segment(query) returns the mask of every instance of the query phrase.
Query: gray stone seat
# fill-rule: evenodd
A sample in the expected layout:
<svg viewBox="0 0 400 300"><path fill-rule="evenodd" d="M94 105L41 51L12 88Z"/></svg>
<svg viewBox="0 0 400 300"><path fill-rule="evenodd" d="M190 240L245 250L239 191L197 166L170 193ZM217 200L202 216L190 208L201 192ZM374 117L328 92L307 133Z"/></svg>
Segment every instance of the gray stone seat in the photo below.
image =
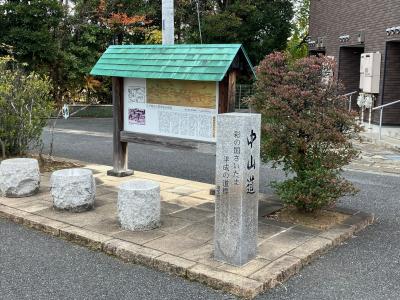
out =
<svg viewBox="0 0 400 300"><path fill-rule="evenodd" d="M67 169L55 171L51 176L50 183L51 194L53 198L53 204L56 209L72 211L73 212L80 212L89 210L93 208L95 199L96 187L95 180L91 170L79 168L74 168L72 169Z"/></svg>
<svg viewBox="0 0 400 300"><path fill-rule="evenodd" d="M148 180L132 180L124 183L120 185L118 195L118 217L122 228L125 229L135 231L142 231L154 229L160 226L160 185L156 182Z"/></svg>
<svg viewBox="0 0 400 300"><path fill-rule="evenodd" d="M39 191L40 183L40 174L38 162L36 159L26 158L15 158L13 159L8 159L1 162L0 167L0 193L7 197L12 197L16 198L21 197L25 197L33 195Z"/></svg>

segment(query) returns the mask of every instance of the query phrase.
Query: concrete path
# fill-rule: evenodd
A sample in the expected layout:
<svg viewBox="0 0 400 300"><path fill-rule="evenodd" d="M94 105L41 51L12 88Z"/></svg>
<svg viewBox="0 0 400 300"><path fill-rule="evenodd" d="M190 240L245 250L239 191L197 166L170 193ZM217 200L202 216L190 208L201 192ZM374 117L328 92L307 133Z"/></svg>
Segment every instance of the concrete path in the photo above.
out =
<svg viewBox="0 0 400 300"><path fill-rule="evenodd" d="M122 264L118 261L64 242L22 228L17 225L1 222L0 227L1 242L0 247L0 290L4 291L7 286L6 299L185 299L234 299L198 285L141 267ZM400 299L400 286L398 282L400 275L400 177L396 175L374 174L366 168L361 171L347 171L345 176L357 184L361 191L357 196L341 200L341 205L351 208L376 213L377 222L348 243L331 252L304 269L296 276L280 287L258 297L260 299ZM215 157L210 155L180 150L162 149L153 145L130 145L131 165L138 170L152 172L159 170L161 174L207 182L213 182ZM107 137L62 133L55 133L55 155L85 160L98 163L109 164L111 160L111 139ZM111 134L110 120L82 120L60 121L58 127L70 130L82 130ZM261 170L264 182L282 179L282 172L272 170L266 166ZM82 271L95 269L96 284L78 280L90 274ZM135 279L125 286L127 274ZM65 283L75 285L73 289L65 289Z"/></svg>

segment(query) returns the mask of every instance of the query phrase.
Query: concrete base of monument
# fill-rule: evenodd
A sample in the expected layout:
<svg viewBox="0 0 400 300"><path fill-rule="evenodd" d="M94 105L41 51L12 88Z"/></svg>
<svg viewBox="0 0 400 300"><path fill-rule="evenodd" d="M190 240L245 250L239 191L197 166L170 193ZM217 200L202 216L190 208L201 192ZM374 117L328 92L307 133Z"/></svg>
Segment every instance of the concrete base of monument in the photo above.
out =
<svg viewBox="0 0 400 300"><path fill-rule="evenodd" d="M236 267L213 260L214 211L214 196L208 194L213 185L136 171L134 176L122 178L106 176L109 167L79 162L84 167L92 170L97 183L95 206L93 210L77 214L53 209L49 190L51 173L42 173L39 193L31 197L19 199L0 197L0 217L6 218L18 223L117 257L128 263L136 263L206 284L212 287L246 298L253 298L257 295L276 286L300 271L301 268L340 244L373 222L373 215L351 210L337 209L341 213L349 214L347 219L327 230L322 231L299 225L280 222L260 217L259 222L257 257L242 267ZM119 184L134 179L145 179L159 182L161 193L161 228L143 232L134 232L122 229L118 224L117 207L117 196ZM275 196L263 194L260 198L259 215L264 216L279 210L282 206Z"/></svg>
<svg viewBox="0 0 400 300"><path fill-rule="evenodd" d="M121 177L126 177L134 175L134 171L132 170L131 170L117 171L113 169L107 171L107 175L109 176L123 178Z"/></svg>

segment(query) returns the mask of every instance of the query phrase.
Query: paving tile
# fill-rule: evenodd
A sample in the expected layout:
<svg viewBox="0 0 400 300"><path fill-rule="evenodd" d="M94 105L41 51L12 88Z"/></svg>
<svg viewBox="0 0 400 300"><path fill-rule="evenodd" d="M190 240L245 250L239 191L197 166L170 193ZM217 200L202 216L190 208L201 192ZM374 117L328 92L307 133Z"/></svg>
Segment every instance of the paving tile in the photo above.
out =
<svg viewBox="0 0 400 300"><path fill-rule="evenodd" d="M155 267L160 270L166 272L178 275L179 276L186 276L187 274L187 270L195 265L197 263L180 257L168 254L164 254L156 258L154 262Z"/></svg>
<svg viewBox="0 0 400 300"><path fill-rule="evenodd" d="M321 233L319 236L325 238L329 239L333 241L335 245L339 244L344 240L349 238L353 235L353 231L350 225L339 224L332 227L328 230Z"/></svg>
<svg viewBox="0 0 400 300"><path fill-rule="evenodd" d="M172 234L165 236L152 241L146 243L144 246L164 252L169 253L175 255L179 255L191 249L195 249L204 244L202 241L192 239L188 237L180 235Z"/></svg>
<svg viewBox="0 0 400 300"><path fill-rule="evenodd" d="M272 262L261 257L257 257L249 262L245 265L240 267L234 266L227 264L223 264L217 268L219 269L242 276L247 277L261 269L270 263Z"/></svg>
<svg viewBox="0 0 400 300"><path fill-rule="evenodd" d="M294 230L302 232L307 234L316 235L320 234L324 231L322 230L306 226L301 225L297 225L293 227Z"/></svg>
<svg viewBox="0 0 400 300"><path fill-rule="evenodd" d="M258 224L258 236L262 239L267 239L287 229L285 228L273 225L267 224L260 222Z"/></svg>
<svg viewBox="0 0 400 300"><path fill-rule="evenodd" d="M302 266L301 260L299 258L288 255L286 255L272 262L263 268L249 276L249 277L253 279L264 283L266 287L271 288L275 287L278 284L283 282L293 275L299 272L299 271Z"/></svg>
<svg viewBox="0 0 400 300"><path fill-rule="evenodd" d="M59 229L64 228L70 226L70 225L65 223L46 218L41 216L35 215L25 215L23 221L23 225L39 230L52 235L57 236L61 233Z"/></svg>
<svg viewBox="0 0 400 300"><path fill-rule="evenodd" d="M125 182L137 179L135 176L119 177L109 176L104 172L102 172L94 175L95 179L100 181L104 183L105 184L113 185L116 186L121 184L124 182Z"/></svg>
<svg viewBox="0 0 400 300"><path fill-rule="evenodd" d="M193 207L206 203L205 200L193 197L185 196L180 196L180 197L167 200L168 202L173 203L180 205L182 205L188 207Z"/></svg>
<svg viewBox="0 0 400 300"><path fill-rule="evenodd" d="M115 217L111 219L102 219L97 223L88 225L84 227L85 229L106 235L112 235L117 233L123 231L123 230Z"/></svg>
<svg viewBox="0 0 400 300"><path fill-rule="evenodd" d="M191 181L183 179L176 178L165 176L155 174L140 172L136 171L135 174L135 176L140 178L163 182L170 183L177 185L183 185L191 183Z"/></svg>
<svg viewBox="0 0 400 300"><path fill-rule="evenodd" d="M170 215L170 216L178 218L181 218L193 221L203 221L213 216L213 212L203 210L191 207L187 209L176 212Z"/></svg>
<svg viewBox="0 0 400 300"><path fill-rule="evenodd" d="M213 245L209 243L194 249L190 249L190 250L183 253L180 256L193 261L216 268L222 265L224 263L214 260L213 251L214 251L213 246Z"/></svg>
<svg viewBox="0 0 400 300"><path fill-rule="evenodd" d="M22 224L25 216L30 215L32 214L21 210L10 207L3 205L0 204L0 217L3 217L14 222L18 224Z"/></svg>
<svg viewBox="0 0 400 300"><path fill-rule="evenodd" d="M254 298L257 294L261 293L264 289L263 283L241 276L204 265L198 264L188 270L188 279L195 280L212 286L215 288L220 289L226 292L232 293L241 297L245 298L250 299Z"/></svg>
<svg viewBox="0 0 400 300"><path fill-rule="evenodd" d="M333 241L331 240L319 237L315 237L296 248L290 252L289 251L289 255L294 256L300 258L303 264L307 264L311 261L325 252L332 247L333 243Z"/></svg>
<svg viewBox="0 0 400 300"><path fill-rule="evenodd" d="M279 221L270 219L269 218L265 218L261 216L259 216L259 220L258 221L263 223L277 226L285 228L290 228L295 226L295 224L284 222Z"/></svg>
<svg viewBox="0 0 400 300"><path fill-rule="evenodd" d="M161 197L161 201L169 201L173 199L175 199L181 197L181 195L173 193L172 193L165 191L161 191L160 193Z"/></svg>
<svg viewBox="0 0 400 300"><path fill-rule="evenodd" d="M191 197L194 197L209 201L211 201L215 202L215 195L211 195L209 190L205 190L207 191L202 191L194 193L191 194Z"/></svg>
<svg viewBox="0 0 400 300"><path fill-rule="evenodd" d="M107 203L103 205L99 206L96 205L96 201L95 204L95 206L93 211L105 218L112 218L117 217L117 204L115 203Z"/></svg>
<svg viewBox="0 0 400 300"><path fill-rule="evenodd" d="M170 233L174 233L179 230L194 223L194 222L185 219L173 217L170 215L162 215L161 218L161 225L160 229L163 231Z"/></svg>
<svg viewBox="0 0 400 300"><path fill-rule="evenodd" d="M110 190L115 194L113 195L117 195L119 190L119 185L117 184L112 185L108 184L104 184L104 183L101 184L96 181L97 187L98 188L104 188L108 190ZM101 194L100 196L102 196Z"/></svg>
<svg viewBox="0 0 400 300"><path fill-rule="evenodd" d="M107 171L111 169L111 167L109 166L97 164L86 164L85 162L85 168L90 169L93 171L102 172L103 172L105 175Z"/></svg>
<svg viewBox="0 0 400 300"><path fill-rule="evenodd" d="M286 254L297 247L313 237L314 236L300 232L290 229L283 232L267 240L258 246L258 252L259 256L272 261Z"/></svg>
<svg viewBox="0 0 400 300"><path fill-rule="evenodd" d="M213 213L215 213L215 203L213 202L205 202L205 203L195 206L196 208L209 211Z"/></svg>
<svg viewBox="0 0 400 300"><path fill-rule="evenodd" d="M50 186L50 176L45 176L41 175L40 178L40 187L45 189L48 190Z"/></svg>
<svg viewBox="0 0 400 300"><path fill-rule="evenodd" d="M104 186L100 186L96 187L96 198L107 195L108 198L118 199L117 198L118 193L115 190L107 188L107 187L103 185Z"/></svg>
<svg viewBox="0 0 400 300"><path fill-rule="evenodd" d="M215 188L215 185L206 183L199 182L195 182L193 181L188 184L185 185L185 187L189 187L195 189L201 190L204 191L209 194L209 191L211 188Z"/></svg>
<svg viewBox="0 0 400 300"><path fill-rule="evenodd" d="M193 239L198 240L205 242L209 241L213 239L214 232L214 228L212 225L205 223L199 222L201 223L195 223L177 231L176 233L180 235L184 235L188 237Z"/></svg>
<svg viewBox="0 0 400 300"><path fill-rule="evenodd" d="M130 242L134 242L133 243L142 245L148 242L167 235L167 233L163 231L156 229L148 231L138 231L136 232L127 230L123 230L118 233L113 234L114 237L123 240Z"/></svg>
<svg viewBox="0 0 400 300"><path fill-rule="evenodd" d="M117 239L113 239L107 241L103 243L103 251L108 254L114 255L127 262L139 263L150 266L154 266L154 259L161 256L165 253L149 248L145 247L129 242Z"/></svg>
<svg viewBox="0 0 400 300"><path fill-rule="evenodd" d="M89 225L98 223L101 219L107 219L107 216L100 215L92 211L77 213L67 212L55 210L54 208L49 208L36 212L36 214L52 219L67 223L79 227L83 227Z"/></svg>
<svg viewBox="0 0 400 300"><path fill-rule="evenodd" d="M102 249L102 244L107 241L112 239L112 237L108 236L98 233L85 229L74 226L67 226L69 227L60 228L60 237L64 238L73 242L91 248L89 249L100 250Z"/></svg>
<svg viewBox="0 0 400 300"><path fill-rule="evenodd" d="M52 204L50 202L46 201L37 200L34 200L30 201L17 204L14 207L16 208L24 211L33 213L39 211L53 207L52 206Z"/></svg>
<svg viewBox="0 0 400 300"><path fill-rule="evenodd" d="M164 215L170 214L184 209L187 209L187 207L180 205L163 201L161 203L161 214Z"/></svg>
<svg viewBox="0 0 400 300"><path fill-rule="evenodd" d="M114 200L112 197L106 197L106 195L102 195L104 196L96 196L94 204L95 206L95 208L100 207L104 205L113 204L116 206L117 205L117 201L116 197Z"/></svg>
<svg viewBox="0 0 400 300"><path fill-rule="evenodd" d="M162 182L158 182L160 185L160 190L162 191L170 189L176 187L176 185L171 183Z"/></svg>
<svg viewBox="0 0 400 300"><path fill-rule="evenodd" d="M33 200L29 197L21 198L12 198L0 197L0 204L5 205L10 207L14 207L19 205L22 203L30 202Z"/></svg>
<svg viewBox="0 0 400 300"><path fill-rule="evenodd" d="M194 188L187 186L176 186L176 187L169 189L166 190L166 192L177 194L183 196L187 196L200 191L199 189Z"/></svg>
<svg viewBox="0 0 400 300"><path fill-rule="evenodd" d="M53 198L50 192L51 191L43 191L45 192L39 191L39 193L31 198L33 199L37 199L47 201L53 202Z"/></svg>

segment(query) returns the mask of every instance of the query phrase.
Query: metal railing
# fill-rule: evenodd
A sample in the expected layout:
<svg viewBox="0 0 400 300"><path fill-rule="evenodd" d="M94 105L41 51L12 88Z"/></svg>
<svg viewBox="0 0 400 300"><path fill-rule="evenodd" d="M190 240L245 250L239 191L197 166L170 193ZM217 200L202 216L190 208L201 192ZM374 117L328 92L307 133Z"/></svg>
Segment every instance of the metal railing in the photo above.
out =
<svg viewBox="0 0 400 300"><path fill-rule="evenodd" d="M383 139L382 138L382 128L383 112L384 108L395 104L398 103L400 103L400 100L396 100L396 101L379 106L376 107L371 110L376 110L380 109L380 113L379 130L379 140Z"/></svg>
<svg viewBox="0 0 400 300"><path fill-rule="evenodd" d="M348 97L349 98L348 103L349 101L349 111L351 111L352 107L352 99L353 95L359 93L359 91L353 91L355 92L351 92L343 95L344 97Z"/></svg>
<svg viewBox="0 0 400 300"><path fill-rule="evenodd" d="M249 108L247 103L243 103L245 102L243 100L253 95L253 85L249 84L237 84L236 88L235 99L235 108L240 110L241 109L247 109Z"/></svg>

